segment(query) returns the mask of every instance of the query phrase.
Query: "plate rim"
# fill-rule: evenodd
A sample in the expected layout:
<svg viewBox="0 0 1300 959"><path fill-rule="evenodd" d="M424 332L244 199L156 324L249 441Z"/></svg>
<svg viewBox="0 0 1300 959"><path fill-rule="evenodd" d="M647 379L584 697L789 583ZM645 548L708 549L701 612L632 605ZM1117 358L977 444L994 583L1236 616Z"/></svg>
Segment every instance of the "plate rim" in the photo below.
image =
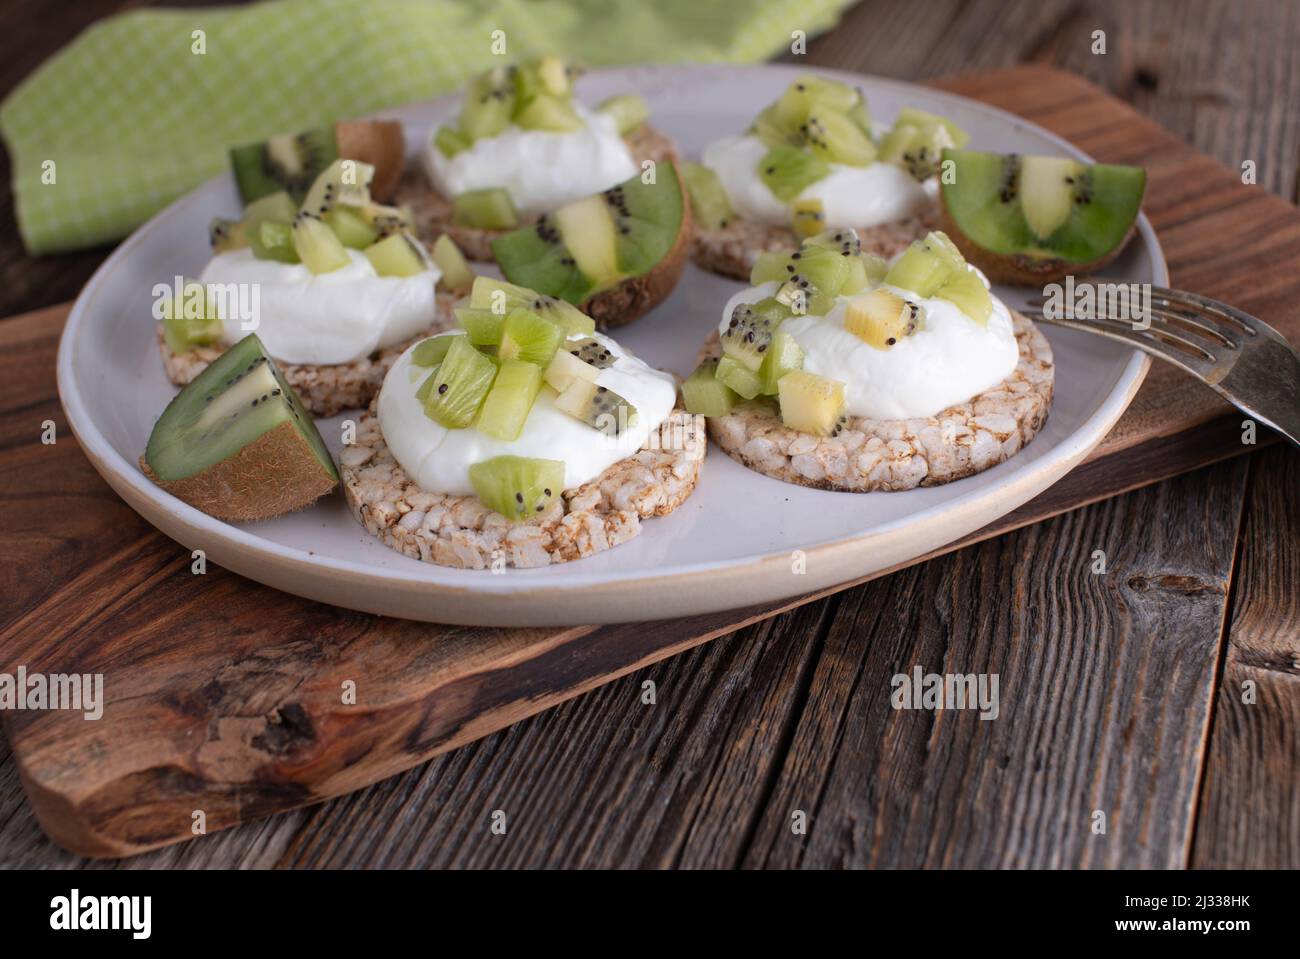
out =
<svg viewBox="0 0 1300 959"><path fill-rule="evenodd" d="M644 620L719 611L766 601L775 602L855 579L857 575L786 576L798 584L786 590L756 589L753 580L769 578L772 564L789 567L790 550L731 559L675 565L672 572L628 571L602 575L577 569L562 582L533 583L495 575L465 586L429 581L419 569L383 569L286 545L209 516L155 486L111 444L94 423L73 374L74 351L98 289L150 234L178 215L214 183L231 177L225 170L176 199L131 233L94 272L73 303L59 341L56 369L58 395L71 430L96 471L146 521L185 546L201 541L213 562L267 585L347 608L386 613L393 604L367 602L369 595L395 590L404 595L399 616L447 623L520 626ZM803 547L808 567L836 570L871 553L921 555L974 531L1025 502L1072 470L1110 431L1131 402L1150 366L1150 356L1134 348L1113 387L1091 415L1030 469L1017 471L973 501L935 505L871 530ZM657 76L693 72L815 73L832 78L889 87L902 93L916 89L1036 133L1067 154L1090 162L1093 158L1058 135L1018 115L950 91L915 83L836 69L785 64L674 64L603 68L592 73L604 76ZM1153 282L1168 285L1168 268L1160 242L1144 212L1135 224L1152 263ZM927 548L898 550L898 539L943 512L948 535ZM387 116L455 101L459 92L379 111L374 116ZM677 600L656 601L652 610L626 599L627 590L650 590ZM579 605L599 615L598 619L558 611ZM691 603L674 588L694 579ZM950 521L960 512L966 520L953 527ZM701 576L709 577L707 590L699 586ZM897 564L876 565L876 573Z"/></svg>

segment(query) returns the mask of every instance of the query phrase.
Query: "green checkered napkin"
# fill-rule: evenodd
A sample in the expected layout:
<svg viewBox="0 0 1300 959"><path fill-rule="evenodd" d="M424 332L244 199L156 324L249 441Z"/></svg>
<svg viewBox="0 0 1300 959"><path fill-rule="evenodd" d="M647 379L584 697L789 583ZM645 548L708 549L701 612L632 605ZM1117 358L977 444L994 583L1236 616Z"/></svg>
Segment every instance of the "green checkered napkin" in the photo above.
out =
<svg viewBox="0 0 1300 959"><path fill-rule="evenodd" d="M0 129L11 153L16 213L27 250L36 255L117 240L166 204L226 167L228 147L446 93L499 59L491 51L493 30L504 31L508 60L554 51L590 64L706 61L755 62L789 47L794 29L812 35L832 25L848 0L300 0L277 0L246 8L138 11L109 19L89 29L27 79L0 107Z"/></svg>

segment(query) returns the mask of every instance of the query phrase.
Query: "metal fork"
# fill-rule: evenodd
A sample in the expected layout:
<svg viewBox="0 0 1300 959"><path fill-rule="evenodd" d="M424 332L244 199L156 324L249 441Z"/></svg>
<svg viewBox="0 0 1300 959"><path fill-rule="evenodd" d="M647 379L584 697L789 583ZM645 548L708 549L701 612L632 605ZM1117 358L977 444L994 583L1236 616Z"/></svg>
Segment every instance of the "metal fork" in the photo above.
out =
<svg viewBox="0 0 1300 959"><path fill-rule="evenodd" d="M1041 310L1047 301L1042 297L1030 298L1025 315L1035 320L1094 333L1128 344L1175 365L1203 381L1241 410L1275 429L1295 444L1300 446L1300 356L1281 334L1260 320L1222 302L1187 292L1152 286L1149 329L1136 329L1132 320L1106 316L1086 317L1045 316Z"/></svg>

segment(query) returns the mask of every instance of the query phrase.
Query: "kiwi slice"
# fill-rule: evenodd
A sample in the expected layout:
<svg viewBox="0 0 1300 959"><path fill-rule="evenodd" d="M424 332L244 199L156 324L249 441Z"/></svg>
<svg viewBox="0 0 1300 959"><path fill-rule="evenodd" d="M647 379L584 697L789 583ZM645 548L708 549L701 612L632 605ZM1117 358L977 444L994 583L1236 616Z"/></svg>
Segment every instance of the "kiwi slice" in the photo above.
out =
<svg viewBox="0 0 1300 959"><path fill-rule="evenodd" d="M428 271L429 267L428 255L418 240L404 232L398 232L380 240L363 251L379 276L406 277L414 276Z"/></svg>
<svg viewBox="0 0 1300 959"><path fill-rule="evenodd" d="M519 285L480 275L474 279L469 306L475 309L489 310L503 317L516 307L525 307L556 323L569 334L591 334L595 328L594 321L570 303Z"/></svg>
<svg viewBox="0 0 1300 959"><path fill-rule="evenodd" d="M617 359L611 350L598 340L589 337L585 337L580 339L567 341L564 346L565 350L584 362L599 370L606 369L614 367Z"/></svg>
<svg viewBox="0 0 1300 959"><path fill-rule="evenodd" d="M685 407L688 412L711 417L725 416L731 412L739 395L716 378L717 359L710 359L701 363L691 375L681 384L681 393Z"/></svg>
<svg viewBox="0 0 1300 959"><path fill-rule="evenodd" d="M413 231L414 223L409 208L405 206L399 207L370 202L362 204L354 211L371 226L382 238L400 231Z"/></svg>
<svg viewBox="0 0 1300 959"><path fill-rule="evenodd" d="M511 68L516 94L516 115L540 96L547 96L566 101L572 94L572 78L563 59L549 54L537 59L521 63Z"/></svg>
<svg viewBox="0 0 1300 959"><path fill-rule="evenodd" d="M298 213L298 205L287 192L281 190L253 201L246 206L243 215L243 222L250 227L264 220L274 220L290 223Z"/></svg>
<svg viewBox="0 0 1300 959"><path fill-rule="evenodd" d="M818 234L824 230L826 223L823 201L818 197L796 199L791 206L791 226L796 235L803 238Z"/></svg>
<svg viewBox="0 0 1300 959"><path fill-rule="evenodd" d="M292 223L288 221L270 220L262 220L246 229L250 248L254 256L260 259L274 260L286 263L300 263L300 257L294 244Z"/></svg>
<svg viewBox="0 0 1300 959"><path fill-rule="evenodd" d="M233 148L230 152L231 164L242 200L247 204L267 195L283 191L295 198L302 198L320 173L339 157L335 128L327 127L298 133L272 136L265 141Z"/></svg>
<svg viewBox="0 0 1300 959"><path fill-rule="evenodd" d="M172 297L162 304L163 317L162 322L164 339L172 354L183 353L200 346L211 345L219 341L224 332L224 327L214 302L203 285L194 280L185 280L182 285L181 302L177 303Z"/></svg>
<svg viewBox="0 0 1300 959"><path fill-rule="evenodd" d="M836 228L817 233L804 239L800 245L826 248L845 255L855 256L861 253L861 242L856 230L849 228Z"/></svg>
<svg viewBox="0 0 1300 959"><path fill-rule="evenodd" d="M996 280L1020 270L1033 274L1054 275L1052 271L1077 272L1099 269L1119 252L1133 227L1141 204L1147 177L1143 168L1103 164L1087 165L1066 158L1006 155L949 149L943 157L954 162L955 183L940 184L946 226L963 253Z"/></svg>
<svg viewBox="0 0 1300 959"><path fill-rule="evenodd" d="M650 276L676 247L687 219L683 206L685 200L674 164L661 162L654 183L645 183L639 175L599 194L571 203L541 218L538 222L492 240L493 253L507 279L571 303L581 303L594 294L626 281Z"/></svg>
<svg viewBox="0 0 1300 959"><path fill-rule="evenodd" d="M509 126L515 106L515 83L508 68L499 65L476 77L469 84L459 119L460 132L470 141L496 136Z"/></svg>
<svg viewBox="0 0 1300 959"><path fill-rule="evenodd" d="M520 436L543 381L542 369L536 364L522 360L503 357L495 379L479 411L475 427L486 436L505 441L513 441Z"/></svg>
<svg viewBox="0 0 1300 959"><path fill-rule="evenodd" d="M506 315L491 309L480 309L469 307L459 307L454 310L455 316L465 330L470 342L476 346L496 346L500 344L503 336Z"/></svg>
<svg viewBox="0 0 1300 959"><path fill-rule="evenodd" d="M539 366L539 379L542 371L551 361L565 336L564 331L553 322L528 309L518 308L511 312L504 323L498 353L502 360L517 359Z"/></svg>
<svg viewBox="0 0 1300 959"><path fill-rule="evenodd" d="M687 187L692 209L697 225L704 230L724 229L736 216L727 194L718 176L713 170L698 163L686 162L681 165L681 173Z"/></svg>
<svg viewBox="0 0 1300 959"><path fill-rule="evenodd" d="M902 338L911 335L918 329L924 318L924 309L919 305L909 301L888 290L878 289L863 294L849 301L845 313L844 326L846 330L873 347L883 350L893 346Z"/></svg>
<svg viewBox="0 0 1300 959"><path fill-rule="evenodd" d="M922 239L912 243L891 265L884 279L887 284L914 292L925 298L933 296L955 274L954 265L950 258Z"/></svg>
<svg viewBox="0 0 1300 959"><path fill-rule="evenodd" d="M771 345L773 334L781 322L793 313L787 307L770 297L752 304L740 303L734 308L727 327L721 334L723 354L751 371L758 371L762 364L763 355Z"/></svg>
<svg viewBox="0 0 1300 959"><path fill-rule="evenodd" d="M575 378L555 399L556 408L610 436L618 436L636 422L637 414L635 407L619 394L606 387L582 378Z"/></svg>
<svg viewBox="0 0 1300 959"><path fill-rule="evenodd" d="M211 249L216 254L245 248L249 245L244 222L221 218L214 218L209 224L209 236Z"/></svg>
<svg viewBox="0 0 1300 959"><path fill-rule="evenodd" d="M976 273L968 269L961 269L936 292L935 296L953 303L967 316L981 325L985 325L992 311L992 301L990 292Z"/></svg>
<svg viewBox="0 0 1300 959"><path fill-rule="evenodd" d="M345 248L333 231L319 218L308 213L299 213L294 222L292 229L293 246L302 262L314 274L323 274L342 268L351 262Z"/></svg>
<svg viewBox="0 0 1300 959"><path fill-rule="evenodd" d="M612 96L596 106L597 111L611 117L615 120L618 132L621 136L630 133L645 123L649 117L648 106L642 97L631 94Z"/></svg>
<svg viewBox="0 0 1300 959"><path fill-rule="evenodd" d="M898 115L892 128L881 140L878 151L879 161L897 165L919 181L927 180L939 172L943 151L947 148L963 146L970 138L966 132L945 118L912 108L904 108Z"/></svg>
<svg viewBox="0 0 1300 959"><path fill-rule="evenodd" d="M553 96L544 94L537 96L515 115L514 120L522 129L555 132L569 132L583 128L583 123L569 102Z"/></svg>
<svg viewBox="0 0 1300 959"><path fill-rule="evenodd" d="M436 380L424 401L424 412L431 419L449 429L466 428L473 422L491 387L497 372L497 366L492 360L474 348L467 337L454 337L434 376Z"/></svg>
<svg viewBox="0 0 1300 959"><path fill-rule="evenodd" d="M378 231L358 213L348 207L338 206L327 211L322 217L323 221L335 234L344 246L353 249L364 249L375 243L378 238Z"/></svg>
<svg viewBox="0 0 1300 959"><path fill-rule="evenodd" d="M828 175L830 171L829 165L818 157L792 146L777 146L768 151L758 165L759 176L775 196L784 202L789 202L799 195L806 187Z"/></svg>
<svg viewBox="0 0 1300 959"><path fill-rule="evenodd" d="M446 157L450 158L472 147L472 140L461 131L452 127L442 126L437 129L434 139L434 144Z"/></svg>
<svg viewBox="0 0 1300 959"><path fill-rule="evenodd" d="M557 351L544 371L544 381L558 392L562 392L576 379L584 379L590 382L595 382L599 374L598 368L582 360L574 353L562 349Z"/></svg>
<svg viewBox="0 0 1300 959"><path fill-rule="evenodd" d="M773 336L772 344L766 351L762 365L758 372L761 382L760 392L765 395L776 395L778 391L778 383L788 373L802 369L804 353L792 334L784 329L778 328Z"/></svg>
<svg viewBox="0 0 1300 959"><path fill-rule="evenodd" d="M417 344L412 352L412 363L419 366L432 368L441 364L451 346L456 334L444 334L426 339Z"/></svg>
<svg viewBox="0 0 1300 959"><path fill-rule="evenodd" d="M815 107L804 123L804 137L809 150L826 161L855 166L865 166L874 162L877 156L876 146L862 129L844 113L825 110Z"/></svg>
<svg viewBox="0 0 1300 959"><path fill-rule="evenodd" d="M508 191L501 188L486 188L460 194L453 199L452 219L454 224L481 229L511 229L519 225L519 216Z"/></svg>
<svg viewBox="0 0 1300 959"><path fill-rule="evenodd" d="M753 399L762 392L762 378L758 372L750 369L732 357L724 355L718 362L715 372L715 378L733 392L745 399Z"/></svg>
<svg viewBox="0 0 1300 959"><path fill-rule="evenodd" d="M443 234L435 241L432 251L432 260L441 273L441 284L445 289L455 292L468 292L472 285L475 276L466 259L449 235Z"/></svg>
<svg viewBox="0 0 1300 959"><path fill-rule="evenodd" d="M153 428L143 459L147 473L156 483L189 504L220 519L236 522L265 519L307 506L335 487L339 479L335 465L311 418L257 338L250 334L215 360L171 401Z"/></svg>
<svg viewBox="0 0 1300 959"><path fill-rule="evenodd" d="M845 383L800 370L783 375L778 385L778 393L782 422L788 427L797 431L819 435L832 435L840 424L845 395Z"/></svg>
<svg viewBox="0 0 1300 959"><path fill-rule="evenodd" d="M337 159L319 174L305 195L300 210L323 218L327 212L340 204L359 207L371 202L370 189L375 173L375 167L361 161L349 159Z"/></svg>
<svg viewBox="0 0 1300 959"><path fill-rule="evenodd" d="M505 455L470 465L469 477L476 494L484 505L512 521L524 521L544 512L555 502L562 491L565 477L565 462Z"/></svg>

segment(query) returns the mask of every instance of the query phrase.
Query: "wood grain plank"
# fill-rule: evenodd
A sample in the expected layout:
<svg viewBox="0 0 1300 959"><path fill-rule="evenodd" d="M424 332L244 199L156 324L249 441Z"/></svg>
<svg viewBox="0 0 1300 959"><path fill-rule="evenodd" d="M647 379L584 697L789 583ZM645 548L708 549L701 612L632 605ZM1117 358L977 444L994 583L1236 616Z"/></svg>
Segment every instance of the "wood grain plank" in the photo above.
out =
<svg viewBox="0 0 1300 959"><path fill-rule="evenodd" d="M1218 691L1192 864L1196 868L1267 868L1294 869L1300 867L1300 671L1300 511L1300 450L1280 446L1253 459L1256 466L1247 495L1240 561L1221 685Z"/></svg>
<svg viewBox="0 0 1300 959"><path fill-rule="evenodd" d="M1236 534L1231 517L1239 510L1248 465L1238 461L1126 495L917 567L845 596L815 670L808 703L744 864L767 867L1178 867L1186 861L1205 725L1211 698ZM920 666L927 672L999 674L999 717L984 722L972 711L901 711L891 707L891 677ZM806 837L791 832L791 815L800 809L810 820ZM1094 549L1106 552L1107 573L1092 573ZM1095 809L1106 813L1105 835L1091 832Z"/></svg>

